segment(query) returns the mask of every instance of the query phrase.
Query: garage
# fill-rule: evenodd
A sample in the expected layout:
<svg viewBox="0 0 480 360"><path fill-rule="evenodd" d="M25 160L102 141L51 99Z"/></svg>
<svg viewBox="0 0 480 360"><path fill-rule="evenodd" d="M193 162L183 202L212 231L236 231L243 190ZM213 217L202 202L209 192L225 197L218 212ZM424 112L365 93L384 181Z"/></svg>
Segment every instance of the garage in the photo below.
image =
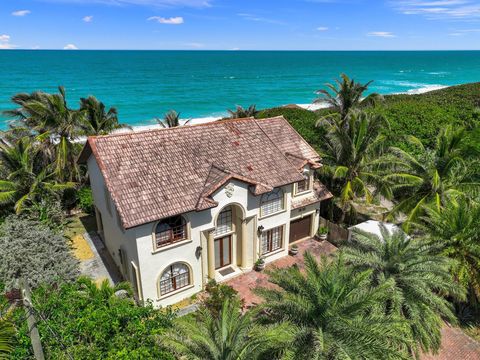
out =
<svg viewBox="0 0 480 360"><path fill-rule="evenodd" d="M290 226L290 235L289 242L291 243L302 239L310 236L310 235L312 216L307 217L296 220L291 221Z"/></svg>

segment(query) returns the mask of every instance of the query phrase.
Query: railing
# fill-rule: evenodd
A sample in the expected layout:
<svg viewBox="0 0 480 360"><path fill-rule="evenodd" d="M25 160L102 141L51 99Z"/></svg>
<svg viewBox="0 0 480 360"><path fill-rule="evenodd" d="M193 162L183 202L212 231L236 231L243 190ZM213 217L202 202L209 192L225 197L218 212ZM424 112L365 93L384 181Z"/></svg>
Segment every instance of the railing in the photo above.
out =
<svg viewBox="0 0 480 360"><path fill-rule="evenodd" d="M184 240L187 238L186 224L174 227L167 230L160 232L156 234L156 247L158 248Z"/></svg>

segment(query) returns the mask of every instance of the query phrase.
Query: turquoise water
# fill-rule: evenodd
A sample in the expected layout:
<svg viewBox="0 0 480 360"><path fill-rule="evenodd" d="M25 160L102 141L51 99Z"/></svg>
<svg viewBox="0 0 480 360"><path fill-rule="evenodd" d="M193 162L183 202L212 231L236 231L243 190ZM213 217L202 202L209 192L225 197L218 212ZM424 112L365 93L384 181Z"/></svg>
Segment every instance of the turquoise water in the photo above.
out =
<svg viewBox="0 0 480 360"><path fill-rule="evenodd" d="M370 89L384 94L400 92L416 92L441 86L480 81L480 52L470 51L420 52L342 52L220 51L16 51L2 50L0 54L0 110L12 108L9 97L18 92L30 92L35 90L54 91L58 85L65 85L70 106L76 108L79 98L92 94L108 105L117 107L121 121L134 125L147 125L153 123L152 119L171 109L181 112L182 117L195 118L224 115L227 108L232 108L237 104L245 106L256 103L258 108L294 103L311 103L315 96L314 91L344 72L361 81L375 80ZM5 128L6 120L3 116L0 128Z"/></svg>

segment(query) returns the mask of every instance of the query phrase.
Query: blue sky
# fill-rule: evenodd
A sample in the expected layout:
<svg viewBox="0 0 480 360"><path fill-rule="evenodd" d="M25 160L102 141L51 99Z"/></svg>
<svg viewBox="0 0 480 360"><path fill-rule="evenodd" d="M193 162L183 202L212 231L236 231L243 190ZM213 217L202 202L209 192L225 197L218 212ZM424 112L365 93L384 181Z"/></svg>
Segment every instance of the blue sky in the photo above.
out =
<svg viewBox="0 0 480 360"><path fill-rule="evenodd" d="M250 50L393 50L480 49L480 1L466 0L14 0L0 0L0 48L41 49L145 49Z"/></svg>

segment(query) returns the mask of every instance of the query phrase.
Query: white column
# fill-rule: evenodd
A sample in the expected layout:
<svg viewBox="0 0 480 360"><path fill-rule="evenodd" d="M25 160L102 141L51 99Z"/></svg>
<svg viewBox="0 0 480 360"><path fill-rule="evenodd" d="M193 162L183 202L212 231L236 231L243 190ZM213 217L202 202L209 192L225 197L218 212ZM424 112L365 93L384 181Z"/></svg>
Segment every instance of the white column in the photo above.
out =
<svg viewBox="0 0 480 360"><path fill-rule="evenodd" d="M241 261L241 265L242 269L246 269L248 266L248 258L247 260L248 254L248 247L247 240L248 242L247 226L247 219L242 219L241 228L241 257L242 255Z"/></svg>
<svg viewBox="0 0 480 360"><path fill-rule="evenodd" d="M214 244L214 234L213 230L208 233L208 277L211 279L215 279L215 265Z"/></svg>

